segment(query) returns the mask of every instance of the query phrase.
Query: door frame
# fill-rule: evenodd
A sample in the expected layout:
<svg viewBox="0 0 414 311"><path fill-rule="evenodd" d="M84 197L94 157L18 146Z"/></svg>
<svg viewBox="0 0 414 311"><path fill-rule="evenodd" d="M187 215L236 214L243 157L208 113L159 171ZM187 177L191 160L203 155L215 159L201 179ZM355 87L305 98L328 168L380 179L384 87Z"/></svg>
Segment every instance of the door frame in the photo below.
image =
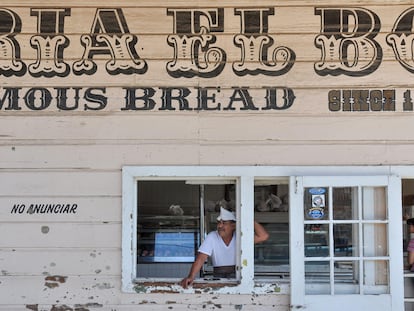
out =
<svg viewBox="0 0 414 311"><path fill-rule="evenodd" d="M291 310L302 308L309 310L330 310L333 302L337 311L350 309L353 305L360 309L366 306L368 310L373 308L373 303L377 303L380 309L391 310L389 306L393 306L391 311L404 310L404 302L403 269L402 236L401 223L402 219L401 198L401 178L394 175L350 176L308 176L291 176L290 181L290 200L292 209L289 214L290 228L290 253L291 281ZM359 186L387 186L388 233L389 265L389 279L390 293L379 295L366 295L362 294L348 295L305 295L304 222L303 202L304 188L311 186Z"/></svg>

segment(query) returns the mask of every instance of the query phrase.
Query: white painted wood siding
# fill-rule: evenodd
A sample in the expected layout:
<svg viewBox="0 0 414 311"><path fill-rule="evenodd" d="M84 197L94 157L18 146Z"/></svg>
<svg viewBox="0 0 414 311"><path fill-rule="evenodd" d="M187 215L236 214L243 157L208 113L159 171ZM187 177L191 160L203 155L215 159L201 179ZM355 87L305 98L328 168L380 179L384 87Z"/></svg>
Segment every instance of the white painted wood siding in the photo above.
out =
<svg viewBox="0 0 414 311"><path fill-rule="evenodd" d="M217 45L226 50L228 62L220 75L211 79L170 77L165 70L166 63L173 58L173 51L165 39L173 30L172 16L167 16L167 8L188 8L189 1L174 0L66 1L1 0L1 6L17 13L22 19L22 34L16 35L21 47L21 59L28 64L36 61L36 52L30 45L30 37L36 34L36 18L30 15L30 8L49 7L71 7L71 15L65 18L65 35L71 40L64 59L69 65L82 57L83 49L79 35L89 33L96 8L109 7L123 8L130 32L138 35L137 52L148 64L148 71L144 74L109 76L104 69L108 56L98 56L95 60L99 68L97 74L59 78L0 76L0 87L21 87L22 97L30 87L105 87L109 102L103 111L84 111L82 99L80 109L73 111L58 111L55 104L42 111L32 111L23 105L21 111L0 110L0 310L8 311L27 310L39 311L78 310L126 311L133 310L241 310L246 311L289 310L289 291L264 295L232 295L159 293L155 294L126 294L121 292L121 202L122 198L121 169L125 165L409 165L414 164L414 112L402 112L403 92L410 89L414 95L414 75L400 65L386 39L399 15L412 6L412 1L382 1L376 0L348 1L346 5L371 9L381 18L381 29L376 38L383 50L383 61L374 73L362 77L320 76L315 73L314 64L322 57L313 42L320 31L320 16L314 14L315 7L345 6L342 1L265 0L255 1L247 0L237 1L237 7L275 7L275 15L269 17L269 33L278 45L286 46L295 51L296 61L289 72L280 76L236 76L232 71L232 62L239 60L240 52L233 42L233 35L240 33L240 18L234 15L235 1L221 0L189 2L192 7L225 7L225 31L218 36ZM295 101L291 109L279 111L150 111L120 111L125 103L123 87L152 87L157 90L156 101L160 102L160 87L189 87L193 93L188 98L194 108L197 86L222 88L216 99L226 107L235 87L247 86L258 106L263 105L265 93L263 87L290 87L295 93ZM329 112L328 107L328 90L354 88L376 90L394 89L396 93L396 112ZM26 212L30 204L77 204L76 213L32 214ZM25 204L23 213L11 213L15 204Z"/></svg>

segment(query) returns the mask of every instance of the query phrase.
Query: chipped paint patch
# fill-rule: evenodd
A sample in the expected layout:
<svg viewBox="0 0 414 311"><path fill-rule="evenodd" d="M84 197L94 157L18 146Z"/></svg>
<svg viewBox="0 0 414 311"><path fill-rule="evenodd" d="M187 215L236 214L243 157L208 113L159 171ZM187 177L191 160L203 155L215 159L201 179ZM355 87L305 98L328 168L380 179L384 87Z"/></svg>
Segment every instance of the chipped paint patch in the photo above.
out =
<svg viewBox="0 0 414 311"><path fill-rule="evenodd" d="M245 259L242 261L242 265L246 267L247 265L247 259Z"/></svg>
<svg viewBox="0 0 414 311"><path fill-rule="evenodd" d="M104 289L110 289L115 287L110 284L105 282L106 283L100 283L93 286L93 288Z"/></svg>
<svg viewBox="0 0 414 311"><path fill-rule="evenodd" d="M89 308L84 311L90 310L88 309L91 308L102 308L103 306L102 304L96 303L87 303L85 304L78 304L74 305L74 309L73 310L75 311L82 310L81 308Z"/></svg>
<svg viewBox="0 0 414 311"><path fill-rule="evenodd" d="M135 285L137 286L133 286L135 287L133 288L135 292L140 293L146 293L147 291L147 290L146 286L142 285Z"/></svg>
<svg viewBox="0 0 414 311"><path fill-rule="evenodd" d="M67 277L65 276L47 276L45 279L45 286L49 288L55 288L57 287L61 284L66 282Z"/></svg>
<svg viewBox="0 0 414 311"><path fill-rule="evenodd" d="M59 305L52 305L49 310L49 307L41 306L40 309L38 304L29 305L26 305L26 309L28 309L34 311L90 311L90 308L102 308L103 306L102 304L96 303L89 303L85 304L76 304L73 306L69 306L65 304Z"/></svg>

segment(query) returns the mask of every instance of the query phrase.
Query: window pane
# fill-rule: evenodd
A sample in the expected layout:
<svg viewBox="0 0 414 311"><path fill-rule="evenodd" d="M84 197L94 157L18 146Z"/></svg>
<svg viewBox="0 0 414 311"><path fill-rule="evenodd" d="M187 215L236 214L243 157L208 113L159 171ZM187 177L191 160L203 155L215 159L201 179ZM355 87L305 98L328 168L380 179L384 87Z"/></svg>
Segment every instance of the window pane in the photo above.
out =
<svg viewBox="0 0 414 311"><path fill-rule="evenodd" d="M388 261L383 260L373 261L375 260L370 261L364 261L364 283L363 281L364 289L364 294L382 294L389 293L389 270Z"/></svg>
<svg viewBox="0 0 414 311"><path fill-rule="evenodd" d="M359 285L359 265L358 261L336 261L335 264L334 272L335 294L359 294L360 290Z"/></svg>
<svg viewBox="0 0 414 311"><path fill-rule="evenodd" d="M138 187L137 246L137 277L181 277L187 274L189 268L195 257L199 243L200 195L199 186L187 184L183 181L138 181Z"/></svg>
<svg viewBox="0 0 414 311"><path fill-rule="evenodd" d="M329 211L328 206L329 208L328 188L318 187L311 188L305 188L304 197L304 216L305 220L324 220L329 219Z"/></svg>
<svg viewBox="0 0 414 311"><path fill-rule="evenodd" d="M346 187L344 188L333 188L333 218L336 220L356 220L358 219L357 190L359 190L355 187Z"/></svg>
<svg viewBox="0 0 414 311"><path fill-rule="evenodd" d="M323 224L325 225L315 224L306 224L304 228L304 232L305 238L304 236L305 246L305 257L324 257L329 256L329 225Z"/></svg>
<svg viewBox="0 0 414 311"><path fill-rule="evenodd" d="M354 256L358 256L358 224L336 224L333 226L334 234L334 255L339 257Z"/></svg>
<svg viewBox="0 0 414 311"><path fill-rule="evenodd" d="M310 295L315 294L330 294L331 289L330 288L330 265L329 261L314 261L310 262L305 262L305 282L306 284L305 293Z"/></svg>
<svg viewBox="0 0 414 311"><path fill-rule="evenodd" d="M362 211L364 220L387 220L386 191L386 187L363 187L362 196L363 203L363 207Z"/></svg>
<svg viewBox="0 0 414 311"><path fill-rule="evenodd" d="M255 244L254 248L255 272L255 276L269 276L276 275L284 277L289 275L289 218L288 216L289 204L288 200L289 196L289 188L287 183L273 183L269 181L256 180L254 190L255 221L263 225L269 235L269 239L262 243Z"/></svg>
<svg viewBox="0 0 414 311"><path fill-rule="evenodd" d="M379 256L388 256L387 231L387 224L363 224L363 244L364 256L368 257Z"/></svg>

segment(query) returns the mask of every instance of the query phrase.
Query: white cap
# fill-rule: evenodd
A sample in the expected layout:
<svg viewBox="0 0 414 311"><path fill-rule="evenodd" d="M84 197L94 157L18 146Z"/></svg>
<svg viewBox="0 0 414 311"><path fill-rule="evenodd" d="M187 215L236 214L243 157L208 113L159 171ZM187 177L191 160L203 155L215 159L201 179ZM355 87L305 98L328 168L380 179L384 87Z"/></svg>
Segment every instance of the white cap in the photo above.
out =
<svg viewBox="0 0 414 311"><path fill-rule="evenodd" d="M236 221L236 218L233 212L227 210L222 207L220 207L220 214L217 218L218 221Z"/></svg>

